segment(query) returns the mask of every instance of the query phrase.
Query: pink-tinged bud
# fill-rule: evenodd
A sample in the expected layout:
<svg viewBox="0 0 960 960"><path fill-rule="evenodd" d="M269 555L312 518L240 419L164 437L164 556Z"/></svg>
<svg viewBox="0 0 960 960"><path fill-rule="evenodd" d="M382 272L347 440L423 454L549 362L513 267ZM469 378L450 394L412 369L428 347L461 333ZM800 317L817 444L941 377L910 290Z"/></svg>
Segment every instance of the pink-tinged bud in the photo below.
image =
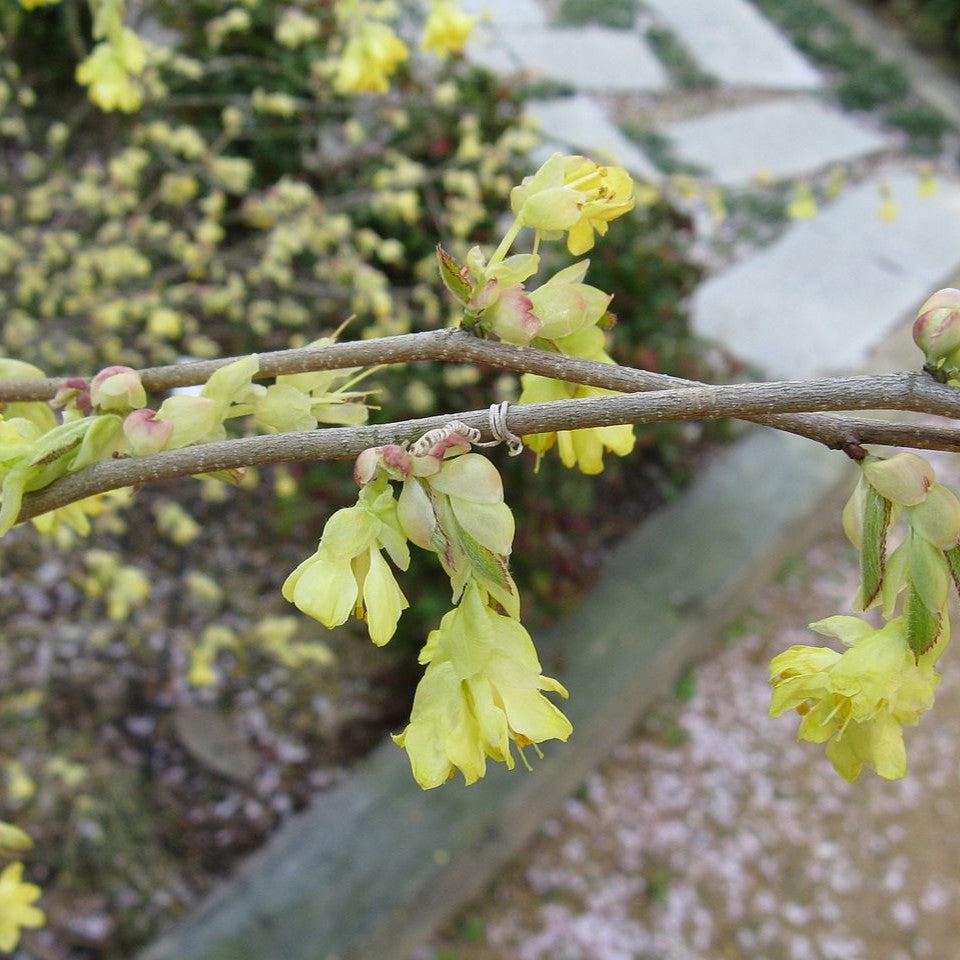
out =
<svg viewBox="0 0 960 960"><path fill-rule="evenodd" d="M383 446L364 450L357 458L354 469L354 478L359 486L363 486L370 482L376 475L379 469L383 469L390 478L399 480L409 478L413 472L413 458L404 448L396 444L391 444Z"/></svg>
<svg viewBox="0 0 960 960"><path fill-rule="evenodd" d="M173 432L173 423L156 419L156 411L149 408L143 408L132 412L124 420L123 431L133 453L138 456L143 456L159 452L165 448Z"/></svg>
<svg viewBox="0 0 960 960"><path fill-rule="evenodd" d="M62 409L72 402L80 411L87 411L90 407L89 389L87 381L82 378L73 377L64 380L58 389L53 399L49 401L50 406L56 409Z"/></svg>
<svg viewBox="0 0 960 960"><path fill-rule="evenodd" d="M503 291L496 303L487 313L484 318L489 327L503 342L523 346L529 345L532 339L537 336L543 325L533 310L533 303L521 286L516 286Z"/></svg>
<svg viewBox="0 0 960 960"><path fill-rule="evenodd" d="M360 486L364 486L373 479L380 465L379 448L367 448L356 458L353 474L356 483Z"/></svg>
<svg viewBox="0 0 960 960"><path fill-rule="evenodd" d="M484 311L493 305L497 300L500 295L501 284L496 280L492 279L486 282L469 301L467 304L468 309L478 312Z"/></svg>
<svg viewBox="0 0 960 960"><path fill-rule="evenodd" d="M111 366L102 370L93 378L90 388L90 398L93 405L104 411L125 411L144 407L146 403L146 395L139 374L131 368L123 366Z"/></svg>
<svg viewBox="0 0 960 960"><path fill-rule="evenodd" d="M960 290L953 288L945 288L935 293L921 306L913 326L913 337L916 344L924 353L929 362L936 363L960 347Z"/></svg>

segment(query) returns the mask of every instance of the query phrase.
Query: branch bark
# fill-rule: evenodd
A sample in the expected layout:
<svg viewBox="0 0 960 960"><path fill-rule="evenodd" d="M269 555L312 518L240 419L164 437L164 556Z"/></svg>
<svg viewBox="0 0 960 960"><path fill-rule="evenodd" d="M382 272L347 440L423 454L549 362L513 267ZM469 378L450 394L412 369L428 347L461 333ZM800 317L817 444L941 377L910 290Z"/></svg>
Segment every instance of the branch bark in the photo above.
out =
<svg viewBox="0 0 960 960"><path fill-rule="evenodd" d="M712 386L663 374L483 340L461 330L444 330L260 354L259 377L353 367L426 361L469 362L618 391L625 395L512 407L509 424L516 433L525 434L618 424L735 417L799 435L834 449L849 449L863 442L960 452L960 428L868 420L816 411L895 409L960 418L960 393L917 373L824 380L758 383ZM337 459L354 456L367 447L410 440L456 417L488 434L486 411L473 411L376 426L332 429L230 440L139 458L98 463L26 497L20 521L86 497L120 487L233 468L286 461ZM216 371L236 357L144 369L140 372L145 388L152 393L203 383ZM51 399L63 381L52 378L0 381L0 402Z"/></svg>
<svg viewBox="0 0 960 960"><path fill-rule="evenodd" d="M446 329L361 341L338 343L320 348L302 348L261 353L258 379L287 374L361 366L401 364L420 361L470 362L516 372L528 372L571 382L629 393L635 392L704 387L702 383L655 372L572 357L533 348L522 348L478 338L459 329ZM770 414L766 415L737 414L739 418L800 435L838 450L862 429L857 421L836 417ZM238 358L232 357L142 369L139 373L147 391L153 393L205 383L215 371ZM64 380L52 377L23 380L0 380L0 402L51 400ZM910 390L925 401L924 412L955 416L956 398L952 390L913 373L901 375L912 378ZM907 435L918 436L912 428Z"/></svg>
<svg viewBox="0 0 960 960"><path fill-rule="evenodd" d="M739 417L765 422L770 412L777 411L774 421L792 419L781 412L847 409L900 409L960 415L960 395L913 374L901 374L889 377L864 377L836 380L683 387L679 389L559 401L511 407L508 426L519 435L620 424ZM485 439L490 439L487 409L379 425L327 429L234 439L169 451L146 457L106 461L92 465L24 498L19 522L108 490L216 471L281 462L331 460L353 457L368 447L411 440L456 418L480 430ZM881 443L960 451L960 428L913 426L842 417L819 417L803 434L836 449L860 443ZM944 388L950 397L939 396Z"/></svg>

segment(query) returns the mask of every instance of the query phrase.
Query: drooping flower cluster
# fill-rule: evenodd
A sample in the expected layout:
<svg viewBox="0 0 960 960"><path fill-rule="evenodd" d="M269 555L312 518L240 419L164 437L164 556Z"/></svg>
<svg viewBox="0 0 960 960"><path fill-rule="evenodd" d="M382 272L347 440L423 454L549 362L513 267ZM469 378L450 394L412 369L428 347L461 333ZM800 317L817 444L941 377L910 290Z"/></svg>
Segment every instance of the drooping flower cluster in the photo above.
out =
<svg viewBox="0 0 960 960"><path fill-rule="evenodd" d="M949 642L950 630L947 602L951 575L960 584L960 500L936 479L932 466L916 454L904 453L885 459L869 455L861 461L861 477L843 512L844 531L860 552L860 584L853 605L858 611L880 606L885 625L879 629L855 616L834 616L810 625L816 632L839 639L848 649L842 653L827 647L796 645L774 658L769 668L772 686L771 717L794 709L801 717L797 737L826 745L827 755L840 775L854 781L866 766L888 780L903 777L908 769L902 726L913 725L932 704L940 677L933 668ZM892 552L889 548L890 535L899 516L905 518L905 536ZM895 615L902 596L902 613Z"/></svg>
<svg viewBox="0 0 960 960"><path fill-rule="evenodd" d="M773 690L770 711L773 718L793 709L801 715L798 738L815 743L826 743L826 754L843 779L855 780L866 766L885 779L900 779L906 774L907 761L902 729L904 724L915 725L922 713L931 707L940 678L934 667L949 639L947 624L933 648L917 658L908 644L906 619L898 616L879 630L858 617L836 616L811 624L811 629L823 635L840 639L848 648L842 653L828 647L795 645L773 659L769 668Z"/></svg>
<svg viewBox="0 0 960 960"><path fill-rule="evenodd" d="M408 541L436 555L451 581L454 607L430 635L419 659L427 669L416 693L410 724L394 740L407 751L415 779L425 790L442 784L459 768L468 784L484 775L487 758L514 767L513 750L550 739L566 740L572 730L568 720L543 694L547 691L567 695L560 683L543 676L532 641L519 622L520 600L508 567L514 531L513 516L504 502L501 478L489 460L471 451L471 435L453 425L436 436L428 435L410 450L396 445L368 449L357 460L354 475L362 488L356 505L336 512L326 524L317 552L291 573L283 587L285 598L329 628L345 622L352 613L366 621L371 640L380 645L391 639L407 602L382 552L402 571L409 565ZM400 496L394 497L395 482L401 483Z"/></svg>
<svg viewBox="0 0 960 960"><path fill-rule="evenodd" d="M510 193L515 220L488 261L479 247L471 248L463 265L438 247L439 268L446 287L464 307L463 323L481 334L495 336L508 344L538 346L571 356L612 363L606 351L602 324L613 317L607 312L613 296L584 282L590 260L579 261L561 270L534 289L527 290L527 282L540 270L540 241L566 238L569 251L577 256L593 248L596 234L605 235L610 222L630 211L635 203L633 180L624 169L599 165L586 157L555 154ZM591 475L602 471L605 450L625 457L634 447L634 430L628 425L535 435L523 441L541 456L557 444L563 464ZM606 395L611 392L528 374L522 377L521 403ZM523 228L534 229L533 253L508 255Z"/></svg>

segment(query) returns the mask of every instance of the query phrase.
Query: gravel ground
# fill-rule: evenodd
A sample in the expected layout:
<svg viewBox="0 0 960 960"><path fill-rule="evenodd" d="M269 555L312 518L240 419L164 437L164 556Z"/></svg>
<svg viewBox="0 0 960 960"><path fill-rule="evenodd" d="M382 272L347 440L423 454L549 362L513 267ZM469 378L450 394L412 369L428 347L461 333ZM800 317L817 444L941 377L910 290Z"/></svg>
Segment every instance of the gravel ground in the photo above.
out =
<svg viewBox="0 0 960 960"><path fill-rule="evenodd" d="M960 919L960 795L960 745L951 731L960 721L960 680L953 650L942 664L944 679L935 706L907 736L910 771L906 780L889 784L868 772L851 786L834 774L821 746L795 741L795 717L768 720L767 661L790 644L818 642L802 624L847 609L856 584L855 554L840 535L830 535L782 571L729 633L724 650L679 685L677 700L652 717L564 805L525 854L421 956L421 960L801 960L943 960L956 956ZM937 460L940 478L955 484L959 470Z"/></svg>

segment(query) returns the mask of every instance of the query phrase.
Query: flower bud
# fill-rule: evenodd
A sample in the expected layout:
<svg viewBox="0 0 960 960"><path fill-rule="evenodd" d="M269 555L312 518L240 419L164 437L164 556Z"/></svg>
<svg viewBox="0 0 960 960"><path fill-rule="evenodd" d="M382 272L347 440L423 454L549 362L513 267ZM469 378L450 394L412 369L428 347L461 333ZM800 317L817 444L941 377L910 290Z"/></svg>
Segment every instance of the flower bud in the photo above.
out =
<svg viewBox="0 0 960 960"><path fill-rule="evenodd" d="M165 448L173 433L173 423L156 419L156 411L149 408L141 408L130 413L123 422L123 431L132 452L139 457L159 452Z"/></svg>
<svg viewBox="0 0 960 960"><path fill-rule="evenodd" d="M396 444L389 444L384 446L365 449L357 458L354 468L354 478L359 486L364 486L374 479L379 470L383 469L391 479L404 480L413 475L413 458L408 451Z"/></svg>
<svg viewBox="0 0 960 960"><path fill-rule="evenodd" d="M60 386L49 405L55 409L63 409L73 402L78 410L85 411L90 408L90 399L89 386L86 380L82 378L74 377L65 379Z"/></svg>
<svg viewBox="0 0 960 960"><path fill-rule="evenodd" d="M936 363L960 347L960 290L953 288L946 288L936 292L921 306L913 326L913 337L916 344L924 353L929 362Z"/></svg>
<svg viewBox="0 0 960 960"><path fill-rule="evenodd" d="M542 323L534 313L532 301L520 285L504 290L497 299L494 305L484 314L484 319L490 330L504 342L525 347L540 331Z"/></svg>
<svg viewBox="0 0 960 960"><path fill-rule="evenodd" d="M143 408L146 404L146 394L138 373L129 367L121 366L111 366L102 370L93 378L90 388L90 398L94 406L104 411L117 411L122 412L132 409Z"/></svg>
<svg viewBox="0 0 960 960"><path fill-rule="evenodd" d="M863 473L868 483L883 497L901 506L914 506L924 501L935 482L935 475L933 469L928 462L918 455L910 453L901 453L887 459L877 459L871 458L863 462Z"/></svg>
<svg viewBox="0 0 960 960"><path fill-rule="evenodd" d="M582 261L560 271L530 295L534 313L542 325L541 336L550 339L559 339L574 334L586 327L596 325L606 312L612 297L599 289L581 282L589 265L589 261Z"/></svg>

